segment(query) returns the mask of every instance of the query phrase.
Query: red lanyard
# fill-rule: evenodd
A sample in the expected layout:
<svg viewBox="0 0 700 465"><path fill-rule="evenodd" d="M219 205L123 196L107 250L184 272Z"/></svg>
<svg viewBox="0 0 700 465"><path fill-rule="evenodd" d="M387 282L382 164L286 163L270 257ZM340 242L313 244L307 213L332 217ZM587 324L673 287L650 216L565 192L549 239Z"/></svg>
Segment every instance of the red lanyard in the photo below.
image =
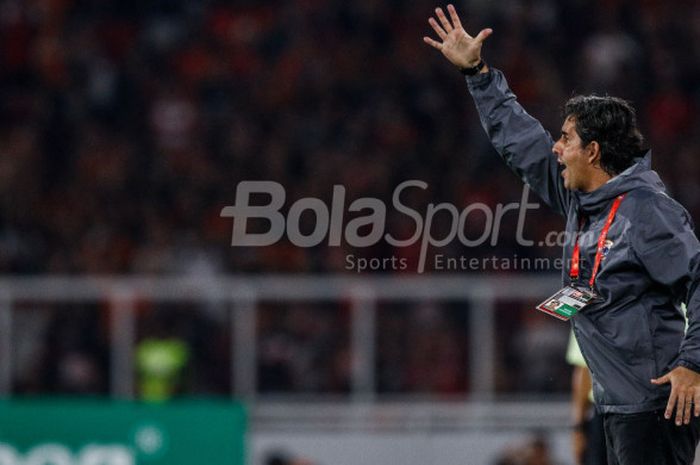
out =
<svg viewBox="0 0 700 465"><path fill-rule="evenodd" d="M594 284L595 278L599 269L601 261L603 257L603 251L608 232L617 211L625 195L623 194L617 197L614 202L608 215L607 219L598 239L595 260L593 269L589 283L590 288L592 289ZM584 221L582 221L577 234L576 241L572 255L570 271L570 278L573 280L577 280L579 276L580 266L580 258L579 233Z"/></svg>

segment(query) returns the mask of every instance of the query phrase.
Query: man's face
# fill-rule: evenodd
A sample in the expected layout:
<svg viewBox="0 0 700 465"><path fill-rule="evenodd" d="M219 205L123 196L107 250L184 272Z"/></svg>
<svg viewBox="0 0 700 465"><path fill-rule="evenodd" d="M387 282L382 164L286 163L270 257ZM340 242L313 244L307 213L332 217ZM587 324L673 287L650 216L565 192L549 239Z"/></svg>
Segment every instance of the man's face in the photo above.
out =
<svg viewBox="0 0 700 465"><path fill-rule="evenodd" d="M590 179L591 165L588 158L590 154L582 145L582 142L575 129L575 121L573 117L568 117L563 124L561 131L561 135L553 147L552 151L557 156L558 162L564 166L565 168L561 174L564 181L564 188L572 190L586 190Z"/></svg>

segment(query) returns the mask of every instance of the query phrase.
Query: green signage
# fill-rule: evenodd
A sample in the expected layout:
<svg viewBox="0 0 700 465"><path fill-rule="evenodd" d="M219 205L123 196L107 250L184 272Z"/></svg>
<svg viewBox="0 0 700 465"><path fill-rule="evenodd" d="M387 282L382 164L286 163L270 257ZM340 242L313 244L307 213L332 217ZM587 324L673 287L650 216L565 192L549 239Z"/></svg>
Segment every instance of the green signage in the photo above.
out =
<svg viewBox="0 0 700 465"><path fill-rule="evenodd" d="M101 400L22 400L0 401L0 465L244 465L246 420L245 412L241 404L221 401L177 401L153 404L136 402Z"/></svg>

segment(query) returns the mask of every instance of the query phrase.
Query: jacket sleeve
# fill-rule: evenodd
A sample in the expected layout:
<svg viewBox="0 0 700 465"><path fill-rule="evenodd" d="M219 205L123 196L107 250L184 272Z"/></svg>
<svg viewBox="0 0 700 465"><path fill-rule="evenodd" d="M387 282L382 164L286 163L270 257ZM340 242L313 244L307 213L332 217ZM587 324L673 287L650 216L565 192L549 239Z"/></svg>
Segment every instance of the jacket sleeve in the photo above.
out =
<svg viewBox="0 0 700 465"><path fill-rule="evenodd" d="M564 187L559 165L552 151L554 142L551 136L536 119L529 115L517 101L514 93L510 90L502 72L492 67L489 72L475 75L467 78L468 88L475 102L482 125L496 150L512 170L556 212L565 215L569 204L569 195Z"/></svg>
<svg viewBox="0 0 700 465"><path fill-rule="evenodd" d="M676 365L685 367L700 372L700 291L697 286L700 282L700 243L695 234L691 218L683 207L665 194L658 194L648 201L642 202L638 216L637 232L632 239L633 250L653 280L669 288L676 300L686 303L687 328Z"/></svg>

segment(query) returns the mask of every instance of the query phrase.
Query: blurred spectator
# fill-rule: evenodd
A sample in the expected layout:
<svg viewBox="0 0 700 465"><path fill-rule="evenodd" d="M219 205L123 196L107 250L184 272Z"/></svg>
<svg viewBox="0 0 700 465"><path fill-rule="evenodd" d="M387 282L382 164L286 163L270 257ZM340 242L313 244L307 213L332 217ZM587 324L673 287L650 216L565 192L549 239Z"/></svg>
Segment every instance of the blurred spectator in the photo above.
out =
<svg viewBox="0 0 700 465"><path fill-rule="evenodd" d="M93 305L57 305L52 307L48 323L38 321L35 329L40 331L44 326L43 345L35 351L36 360L32 365L37 374L27 376L19 386L23 392L79 395L94 394L106 394L108 389L108 358L107 345L100 308Z"/></svg>
<svg viewBox="0 0 700 465"><path fill-rule="evenodd" d="M164 336L153 335L141 341L136 347L136 363L139 376L138 383L138 389L140 398L147 401L164 401L171 398L182 389L182 382L183 372L186 368L189 358L189 350L185 341L174 336Z"/></svg>
<svg viewBox="0 0 700 465"><path fill-rule="evenodd" d="M314 463L306 459L297 457L293 457L283 452L277 451L273 451L266 456L262 465L314 465Z"/></svg>
<svg viewBox="0 0 700 465"><path fill-rule="evenodd" d="M348 392L350 387L350 364L347 358L349 343L349 321L344 316L344 307L293 304L289 306L275 305L264 305L260 310L259 327L258 388L261 392L270 393L298 392L313 393Z"/></svg>
<svg viewBox="0 0 700 465"><path fill-rule="evenodd" d="M494 463L494 465L554 465L558 464L551 456L550 448L548 442L542 433L536 433L534 437L529 440L525 444L510 448L503 453Z"/></svg>

